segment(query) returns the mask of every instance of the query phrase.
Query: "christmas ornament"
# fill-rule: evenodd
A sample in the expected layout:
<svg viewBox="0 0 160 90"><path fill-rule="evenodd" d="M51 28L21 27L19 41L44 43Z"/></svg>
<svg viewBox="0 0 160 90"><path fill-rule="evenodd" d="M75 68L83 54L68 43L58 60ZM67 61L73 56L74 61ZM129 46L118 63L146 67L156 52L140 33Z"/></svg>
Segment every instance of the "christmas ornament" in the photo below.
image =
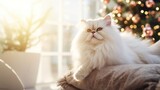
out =
<svg viewBox="0 0 160 90"><path fill-rule="evenodd" d="M156 12L154 11L150 11L149 13L153 16L155 16Z"/></svg>
<svg viewBox="0 0 160 90"><path fill-rule="evenodd" d="M141 7L144 7L144 4L141 4Z"/></svg>
<svg viewBox="0 0 160 90"><path fill-rule="evenodd" d="M150 25L150 24L147 23L143 29L143 36L146 37L151 37L153 35L153 31Z"/></svg>
<svg viewBox="0 0 160 90"><path fill-rule="evenodd" d="M145 3L148 8L150 8L154 6L155 4L156 3L152 0L147 0Z"/></svg>
<svg viewBox="0 0 160 90"><path fill-rule="evenodd" d="M117 2L122 2L122 0L117 0Z"/></svg>
<svg viewBox="0 0 160 90"><path fill-rule="evenodd" d="M136 15L132 17L132 21L135 23L138 23L140 19L139 15L137 13Z"/></svg>
<svg viewBox="0 0 160 90"><path fill-rule="evenodd" d="M135 7L136 6L136 2L135 1L131 1L130 4L130 6Z"/></svg>
<svg viewBox="0 0 160 90"><path fill-rule="evenodd" d="M115 13L121 13L122 11L122 7L118 5L119 6L117 6L113 9L118 12Z"/></svg>
<svg viewBox="0 0 160 90"><path fill-rule="evenodd" d="M158 22L160 22L160 17L158 17Z"/></svg>
<svg viewBox="0 0 160 90"><path fill-rule="evenodd" d="M104 3L107 4L111 1L109 0L103 0Z"/></svg>
<svg viewBox="0 0 160 90"><path fill-rule="evenodd" d="M150 17L147 15L146 18L147 19Z"/></svg>
<svg viewBox="0 0 160 90"><path fill-rule="evenodd" d="M126 28L125 26L125 31L130 32L132 32L132 29L131 28L127 26Z"/></svg>

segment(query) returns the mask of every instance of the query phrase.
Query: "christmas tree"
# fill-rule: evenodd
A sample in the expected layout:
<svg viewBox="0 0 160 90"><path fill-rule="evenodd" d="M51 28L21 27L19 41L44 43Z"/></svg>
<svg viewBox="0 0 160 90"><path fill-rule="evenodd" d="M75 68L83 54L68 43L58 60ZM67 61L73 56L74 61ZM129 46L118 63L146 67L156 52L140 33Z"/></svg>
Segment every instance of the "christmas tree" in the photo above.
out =
<svg viewBox="0 0 160 90"><path fill-rule="evenodd" d="M120 31L127 31L131 32L136 35L143 38L147 38L151 39L156 42L157 41L160 39L160 0L113 0L116 5L115 4L113 8L110 8L109 3L110 5L110 0L103 0L104 5L105 5L103 9L101 10L100 15L103 16L108 13L111 13L112 11L112 17L114 18L115 22L121 26Z"/></svg>

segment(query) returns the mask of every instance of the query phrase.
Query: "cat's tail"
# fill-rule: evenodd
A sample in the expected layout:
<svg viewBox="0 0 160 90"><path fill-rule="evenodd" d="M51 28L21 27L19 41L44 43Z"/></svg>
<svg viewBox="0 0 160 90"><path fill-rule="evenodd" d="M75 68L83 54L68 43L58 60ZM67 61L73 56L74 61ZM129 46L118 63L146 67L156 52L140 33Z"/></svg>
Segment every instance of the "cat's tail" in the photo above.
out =
<svg viewBox="0 0 160 90"><path fill-rule="evenodd" d="M149 47L151 53L155 55L159 55L160 57L160 39L159 41Z"/></svg>

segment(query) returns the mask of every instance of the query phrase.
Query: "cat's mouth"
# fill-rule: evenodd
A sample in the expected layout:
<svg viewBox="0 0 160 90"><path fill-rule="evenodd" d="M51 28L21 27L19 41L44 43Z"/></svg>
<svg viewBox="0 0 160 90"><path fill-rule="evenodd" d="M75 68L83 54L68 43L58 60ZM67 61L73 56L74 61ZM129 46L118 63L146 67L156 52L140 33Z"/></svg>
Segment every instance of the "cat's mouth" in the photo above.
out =
<svg viewBox="0 0 160 90"><path fill-rule="evenodd" d="M93 40L91 39L96 40L103 40L103 38L100 34L96 33L92 34L89 34L86 39L88 41Z"/></svg>
<svg viewBox="0 0 160 90"><path fill-rule="evenodd" d="M98 40L100 39L96 38L97 37L93 35L92 38L94 38Z"/></svg>
<svg viewBox="0 0 160 90"><path fill-rule="evenodd" d="M101 39L103 38L97 38L99 37L93 34L91 39L103 40Z"/></svg>

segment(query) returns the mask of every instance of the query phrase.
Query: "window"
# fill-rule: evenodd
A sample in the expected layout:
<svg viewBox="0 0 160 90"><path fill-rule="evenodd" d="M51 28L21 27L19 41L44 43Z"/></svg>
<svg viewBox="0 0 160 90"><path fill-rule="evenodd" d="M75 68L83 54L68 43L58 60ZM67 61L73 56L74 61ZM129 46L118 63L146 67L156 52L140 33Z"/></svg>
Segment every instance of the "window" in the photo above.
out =
<svg viewBox="0 0 160 90"><path fill-rule="evenodd" d="M98 7L100 0L44 0L49 3L49 4L52 8L49 18L45 25L44 24L43 31L44 35L42 40L41 43L41 51L42 49L41 55L41 59L40 68L39 72L38 83L50 83L54 82L60 77L66 73L66 72L72 68L72 63L74 63L71 59L70 49L72 40L73 38L76 34L78 29L77 30L76 25L81 18L94 18L98 16Z"/></svg>

